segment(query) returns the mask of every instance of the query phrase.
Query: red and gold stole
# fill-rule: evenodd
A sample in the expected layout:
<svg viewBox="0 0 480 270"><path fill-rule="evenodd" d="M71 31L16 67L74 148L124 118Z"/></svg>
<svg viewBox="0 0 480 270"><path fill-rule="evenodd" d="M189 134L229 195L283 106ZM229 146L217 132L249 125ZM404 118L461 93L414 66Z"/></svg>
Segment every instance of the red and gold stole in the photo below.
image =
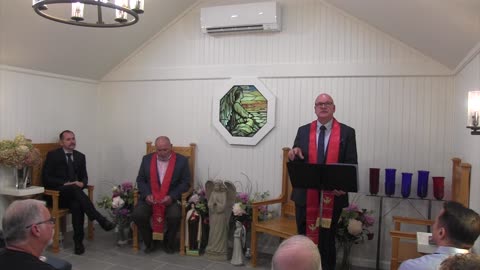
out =
<svg viewBox="0 0 480 270"><path fill-rule="evenodd" d="M320 225L319 191L315 189L307 189L306 212L306 235L316 244L318 244L320 226L323 228L330 228L333 214L334 195L332 191L323 191L322 212L321 224ZM338 163L340 143L340 125L334 118L332 124L332 129L330 134L326 156L326 163ZM317 120L314 120L310 126L309 139L309 155L308 157L309 163L317 163L317 137L316 133L317 129Z"/></svg>
<svg viewBox="0 0 480 270"><path fill-rule="evenodd" d="M160 186L157 171L157 153L153 153L150 166L150 183L154 202L161 202L168 193L176 161L176 154L172 151L170 159L168 163L167 169L161 185ZM155 240L163 240L163 236L165 219L165 212L166 206L155 203L152 207L152 227L153 233L152 238Z"/></svg>

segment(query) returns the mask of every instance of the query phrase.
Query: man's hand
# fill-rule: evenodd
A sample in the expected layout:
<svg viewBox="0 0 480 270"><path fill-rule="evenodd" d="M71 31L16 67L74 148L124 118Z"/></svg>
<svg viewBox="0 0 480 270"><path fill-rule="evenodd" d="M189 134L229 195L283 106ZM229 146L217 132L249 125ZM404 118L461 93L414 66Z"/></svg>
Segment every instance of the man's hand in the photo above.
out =
<svg viewBox="0 0 480 270"><path fill-rule="evenodd" d="M293 161L297 155L300 159L302 159L303 161L304 157L302 151L299 147L296 147L292 149L288 152L288 157L290 161Z"/></svg>
<svg viewBox="0 0 480 270"><path fill-rule="evenodd" d="M79 188L83 188L84 187L84 183L80 181L75 181L73 182L67 182L63 184L66 185L75 185L79 187Z"/></svg>
<svg viewBox="0 0 480 270"><path fill-rule="evenodd" d="M339 196L347 194L345 193L347 192L340 190L334 190L332 191L335 196Z"/></svg>
<svg viewBox="0 0 480 270"><path fill-rule="evenodd" d="M144 200L148 203L147 204L151 205L155 204L154 200L153 195L147 195L146 199Z"/></svg>
<svg viewBox="0 0 480 270"><path fill-rule="evenodd" d="M170 196L168 195L166 195L159 203L162 205L168 206L172 204L172 200Z"/></svg>

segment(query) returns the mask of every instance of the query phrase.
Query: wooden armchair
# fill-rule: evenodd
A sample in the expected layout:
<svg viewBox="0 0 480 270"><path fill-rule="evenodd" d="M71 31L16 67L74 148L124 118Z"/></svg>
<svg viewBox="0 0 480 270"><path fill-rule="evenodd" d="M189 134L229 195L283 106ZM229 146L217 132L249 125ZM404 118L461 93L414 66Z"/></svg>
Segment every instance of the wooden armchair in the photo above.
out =
<svg viewBox="0 0 480 270"><path fill-rule="evenodd" d="M289 178L287 169L288 155L290 148L286 147L283 150L282 173L282 192L278 198L270 200L252 203L252 209L253 213L252 215L251 238L251 265L256 268L257 260L257 233L265 233L285 239L289 237L297 234L297 230L295 216L295 204L290 198L292 187ZM272 205L275 204L281 204L280 216L272 219L261 221L258 220L259 213L258 208L260 206L265 206Z"/></svg>
<svg viewBox="0 0 480 270"><path fill-rule="evenodd" d="M185 223L187 202L188 198L192 194L194 187L195 181L194 183L195 153L196 144L191 142L189 146L173 146L173 151L184 156L188 158L190 172L191 176L190 181L190 186L189 190L181 195L182 216L180 232L180 255L185 255ZM133 251L139 251L138 228L134 223L132 227L133 231ZM156 151L155 145L150 141L146 141L146 154L152 153ZM138 191L134 191L134 205L136 205L138 201L139 196Z"/></svg>
<svg viewBox="0 0 480 270"><path fill-rule="evenodd" d="M398 269L399 265L405 260L419 257L423 255L423 254L417 252L417 245L416 232L407 232L401 230L401 224L410 224L426 226L428 227L434 224L434 220L428 220L405 217L393 216L394 230L390 231L392 245L391 250L391 262L390 269L394 270ZM452 196L451 200L459 202L463 204L467 207L469 206L470 182L470 177L471 165L467 163L461 163L460 158L452 158L453 165L452 168Z"/></svg>
<svg viewBox="0 0 480 270"><path fill-rule="evenodd" d="M52 250L55 254L59 252L59 233L62 232L65 236L66 226L66 216L69 212L69 209L59 207L59 200L60 192L56 190L51 190L45 189L44 196L48 196L52 198L51 199L52 205L48 207L52 217L56 220L52 246ZM40 151L41 160L40 164L32 167L32 185L37 186L43 186L42 175L42 169L48 152L56 149L60 147L58 143L37 143L32 145ZM93 230L94 232L93 222L89 220L88 223L88 227L87 238L91 241L94 236ZM88 196L92 202L93 200L93 194L94 186L90 185L87 186L88 192ZM60 224L62 226L60 229Z"/></svg>

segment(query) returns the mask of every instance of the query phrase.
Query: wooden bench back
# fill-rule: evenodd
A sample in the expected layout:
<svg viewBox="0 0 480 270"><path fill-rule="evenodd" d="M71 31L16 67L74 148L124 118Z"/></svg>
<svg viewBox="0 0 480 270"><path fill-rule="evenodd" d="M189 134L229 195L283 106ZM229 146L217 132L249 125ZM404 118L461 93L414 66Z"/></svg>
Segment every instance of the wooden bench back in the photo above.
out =
<svg viewBox="0 0 480 270"><path fill-rule="evenodd" d="M194 189L195 188L194 184L196 183L194 182L195 176L195 152L196 144L194 143L190 143L189 146L173 146L173 151L184 156L188 159L190 174L191 174L190 183L190 191ZM146 154L149 154L155 152L156 150L154 143L150 141L146 141Z"/></svg>
<svg viewBox="0 0 480 270"><path fill-rule="evenodd" d="M31 178L33 187L34 186L43 186L42 175L42 171L48 152L52 151L60 147L61 146L57 143L36 143L32 145L39 150L40 154L41 160L40 164L37 165L32 167L32 173Z"/></svg>
<svg viewBox="0 0 480 270"><path fill-rule="evenodd" d="M471 165L468 163L461 163L461 158L452 158L453 165L452 168L452 200L461 203L466 207L469 207L470 189L470 181Z"/></svg>

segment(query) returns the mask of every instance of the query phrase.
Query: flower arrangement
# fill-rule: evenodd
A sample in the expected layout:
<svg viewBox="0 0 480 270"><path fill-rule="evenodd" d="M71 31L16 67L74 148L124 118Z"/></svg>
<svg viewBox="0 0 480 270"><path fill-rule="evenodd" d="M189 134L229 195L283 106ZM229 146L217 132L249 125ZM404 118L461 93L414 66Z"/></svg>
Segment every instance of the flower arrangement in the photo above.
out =
<svg viewBox="0 0 480 270"><path fill-rule="evenodd" d="M101 201L97 201L97 206L104 209L109 210L109 214L114 218L115 223L122 225L126 225L130 223L130 217L133 210L134 198L133 200L134 188L133 183L128 181L118 185L114 186L112 190L112 196L104 196Z"/></svg>
<svg viewBox="0 0 480 270"><path fill-rule="evenodd" d="M337 232L336 236L341 245L345 244L352 243L356 244L363 243L365 239L372 240L374 235L369 229L373 225L375 220L372 215L372 211L368 211L365 209L360 209L356 204L352 203L347 207L343 209L339 220Z"/></svg>
<svg viewBox="0 0 480 270"><path fill-rule="evenodd" d="M14 167L20 169L27 167L34 166L40 163L41 159L39 150L35 148L29 139L26 139L24 135L20 134L16 136L14 140L4 140L0 141L0 164L3 164L9 167Z"/></svg>
<svg viewBox="0 0 480 270"><path fill-rule="evenodd" d="M200 184L198 188L194 190L187 203L189 206L193 205L200 215L205 218L208 214L208 204L206 196L206 192L204 186Z"/></svg>
<svg viewBox="0 0 480 270"><path fill-rule="evenodd" d="M250 224L252 220L252 203L254 202L266 200L270 195L268 191L262 193L256 192L251 196L246 192L237 192L236 201L232 208L233 219L241 221L248 230L250 228ZM272 212L268 210L267 206L259 206L259 220L266 220L272 218Z"/></svg>

